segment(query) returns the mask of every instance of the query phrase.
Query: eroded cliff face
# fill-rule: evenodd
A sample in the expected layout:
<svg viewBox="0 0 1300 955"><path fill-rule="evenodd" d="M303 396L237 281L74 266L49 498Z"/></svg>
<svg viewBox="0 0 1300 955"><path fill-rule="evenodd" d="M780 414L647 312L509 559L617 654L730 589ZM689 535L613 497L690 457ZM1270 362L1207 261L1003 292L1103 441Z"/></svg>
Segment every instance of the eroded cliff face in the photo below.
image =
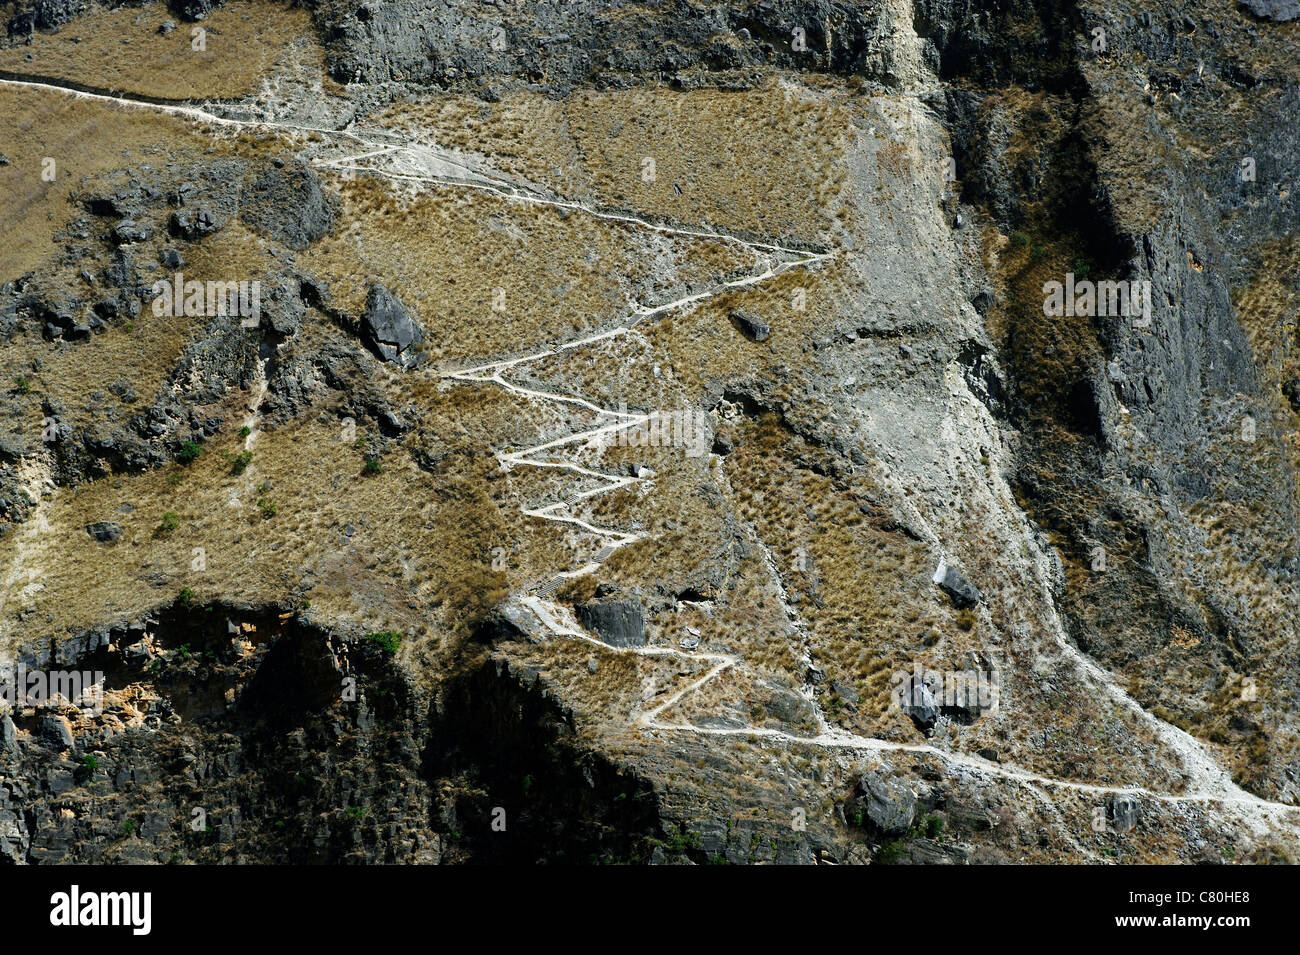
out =
<svg viewBox="0 0 1300 955"><path fill-rule="evenodd" d="M305 9L233 0L217 6L14 6L0 58L5 252L0 303L5 414L0 435L0 662L32 674L99 673L100 696L26 693L0 717L0 857L15 862L1286 862L1296 853L1300 765L1294 752L1297 396L1296 106L1300 26L1276 3L1130 10L1124 3L321 3Z"/></svg>

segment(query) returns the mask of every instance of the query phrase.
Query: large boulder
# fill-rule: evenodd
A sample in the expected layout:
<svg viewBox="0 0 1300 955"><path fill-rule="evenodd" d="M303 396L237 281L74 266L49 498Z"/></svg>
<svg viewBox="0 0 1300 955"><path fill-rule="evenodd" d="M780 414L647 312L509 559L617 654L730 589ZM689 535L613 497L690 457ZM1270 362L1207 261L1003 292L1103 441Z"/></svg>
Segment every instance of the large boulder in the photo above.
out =
<svg viewBox="0 0 1300 955"><path fill-rule="evenodd" d="M957 606L962 607L972 606L979 602L981 595L978 589L968 581L959 569L950 565L945 561L941 561L933 577L933 582L946 592Z"/></svg>
<svg viewBox="0 0 1300 955"><path fill-rule="evenodd" d="M87 533L99 543L112 543L120 539L123 534L123 528L120 524L113 522L96 522L86 526Z"/></svg>
<svg viewBox="0 0 1300 955"><path fill-rule="evenodd" d="M771 331L767 323L761 318L750 312L740 309L733 309L730 313L730 318L744 335L751 340L760 343L765 341L770 337Z"/></svg>
<svg viewBox="0 0 1300 955"><path fill-rule="evenodd" d="M1283 382L1281 390L1294 412L1300 415L1300 374L1290 378Z"/></svg>
<svg viewBox="0 0 1300 955"><path fill-rule="evenodd" d="M169 230L171 235L189 240L194 240L213 234L222 228L223 222L214 212L208 209L187 210L172 212L169 222Z"/></svg>
<svg viewBox="0 0 1300 955"><path fill-rule="evenodd" d="M871 771L862 776L857 785L857 795L867 819L875 829L884 835L901 835L909 831L916 816L917 795L902 781L887 776L887 766Z"/></svg>
<svg viewBox="0 0 1300 955"><path fill-rule="evenodd" d="M922 838L911 841L907 847L908 860L916 865L963 865L968 863L972 853L969 847Z"/></svg>
<svg viewBox="0 0 1300 955"><path fill-rule="evenodd" d="M20 864L26 861L29 840L24 821L21 815L9 809L0 810L0 859L10 864Z"/></svg>
<svg viewBox="0 0 1300 955"><path fill-rule="evenodd" d="M270 165L254 179L241 198L241 216L250 227L299 252L329 233L333 226L337 209L337 201L322 190L319 180L311 168L295 160L288 164Z"/></svg>
<svg viewBox="0 0 1300 955"><path fill-rule="evenodd" d="M1122 833L1130 831L1136 826L1140 816L1140 806L1136 797L1128 794L1112 794L1107 801L1107 815L1115 830Z"/></svg>
<svg viewBox="0 0 1300 955"><path fill-rule="evenodd" d="M595 633L607 644L617 647L628 647L643 646L646 642L645 626L641 608L636 601L628 599L615 599L602 601L592 601L582 605L578 609L580 620L587 629Z"/></svg>
<svg viewBox="0 0 1300 955"><path fill-rule="evenodd" d="M211 11L222 4L223 0L169 0L169 7L184 19L191 22L203 20Z"/></svg>
<svg viewBox="0 0 1300 955"><path fill-rule="evenodd" d="M282 275L272 275L263 285L263 292L260 304L263 327L268 328L273 335L283 338L295 336L298 332L306 313L306 306L304 302L300 284Z"/></svg>
<svg viewBox="0 0 1300 955"><path fill-rule="evenodd" d="M895 690L898 702L903 712L911 718L918 729L926 732L934 726L941 713L941 704L939 696L942 692L942 686L932 686L926 682L923 674L907 675L903 684Z"/></svg>
<svg viewBox="0 0 1300 955"><path fill-rule="evenodd" d="M406 307L384 286L374 283L370 288L362 321L362 336L367 345L382 359L405 368L413 366L418 359L417 347L423 340L423 331Z"/></svg>
<svg viewBox="0 0 1300 955"><path fill-rule="evenodd" d="M0 717L0 755L16 751L18 747L18 740L16 728L9 716L4 715Z"/></svg>
<svg viewBox="0 0 1300 955"><path fill-rule="evenodd" d="M71 21L83 13L87 9L88 4L79 0L36 0L33 9L35 16L35 26L40 29L53 30Z"/></svg>
<svg viewBox="0 0 1300 955"><path fill-rule="evenodd" d="M55 714L49 714L42 717L39 726L39 739L46 746L55 751L71 750L74 746L74 740L69 722L66 718Z"/></svg>
<svg viewBox="0 0 1300 955"><path fill-rule="evenodd" d="M1300 18L1300 0L1240 0L1241 7L1254 16L1258 18L1275 22L1288 22Z"/></svg>

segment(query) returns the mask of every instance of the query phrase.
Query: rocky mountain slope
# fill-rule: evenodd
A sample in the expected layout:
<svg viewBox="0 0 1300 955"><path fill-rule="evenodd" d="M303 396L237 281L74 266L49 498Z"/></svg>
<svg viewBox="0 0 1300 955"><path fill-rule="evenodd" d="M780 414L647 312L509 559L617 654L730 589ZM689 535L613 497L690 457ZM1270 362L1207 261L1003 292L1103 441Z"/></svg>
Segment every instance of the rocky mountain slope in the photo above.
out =
<svg viewBox="0 0 1300 955"><path fill-rule="evenodd" d="M0 858L10 862L1289 863L1300 850L1300 754L1296 753L1300 224L1300 7L1290 1L779 0L696 2L393 0L97 2L15 0L0 62L0 687Z"/></svg>

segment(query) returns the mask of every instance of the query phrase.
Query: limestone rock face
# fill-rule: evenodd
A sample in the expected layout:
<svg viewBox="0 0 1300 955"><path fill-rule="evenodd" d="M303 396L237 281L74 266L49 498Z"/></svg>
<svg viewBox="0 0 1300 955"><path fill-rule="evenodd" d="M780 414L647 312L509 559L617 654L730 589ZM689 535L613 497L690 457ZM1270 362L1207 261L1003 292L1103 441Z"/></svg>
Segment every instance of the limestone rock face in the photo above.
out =
<svg viewBox="0 0 1300 955"><path fill-rule="evenodd" d="M628 647L643 646L646 642L645 626L640 605L629 598L588 602L579 608L579 616L584 626L596 634L609 645L617 647Z"/></svg>

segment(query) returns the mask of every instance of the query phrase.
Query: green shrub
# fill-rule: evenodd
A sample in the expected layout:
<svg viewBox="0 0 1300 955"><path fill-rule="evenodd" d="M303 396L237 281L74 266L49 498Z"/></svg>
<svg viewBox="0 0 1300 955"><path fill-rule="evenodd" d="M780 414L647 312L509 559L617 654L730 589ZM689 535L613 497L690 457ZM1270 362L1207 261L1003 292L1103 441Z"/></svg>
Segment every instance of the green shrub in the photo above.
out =
<svg viewBox="0 0 1300 955"><path fill-rule="evenodd" d="M257 503L263 519L269 519L277 514L277 505L273 502L269 501L264 498L260 498Z"/></svg>
<svg viewBox="0 0 1300 955"><path fill-rule="evenodd" d="M194 594L191 588L185 587L179 592L176 603L180 606L185 607L190 606L193 600Z"/></svg>
<svg viewBox="0 0 1300 955"><path fill-rule="evenodd" d="M907 852L907 843L901 840L887 843L879 850L876 860L878 864L890 865L899 863L905 856Z"/></svg>
<svg viewBox="0 0 1300 955"><path fill-rule="evenodd" d="M227 453L226 457L231 466L231 473L238 475L243 473L251 462L253 455L251 450L245 450L235 454L231 454Z"/></svg>
<svg viewBox="0 0 1300 955"><path fill-rule="evenodd" d="M373 475L383 473L384 469L382 462L378 457L366 457L362 471L365 475Z"/></svg>
<svg viewBox="0 0 1300 955"><path fill-rule="evenodd" d="M176 456L179 461L184 464L189 464L198 458L202 454L202 449L201 445L193 441L183 442Z"/></svg>
<svg viewBox="0 0 1300 955"><path fill-rule="evenodd" d="M401 644L403 636L400 632L394 631L383 631L369 634L365 639L380 646L383 650L391 655L397 652Z"/></svg>
<svg viewBox="0 0 1300 955"><path fill-rule="evenodd" d="M159 528L162 532L171 532L177 529L179 525L179 515L173 511L164 512Z"/></svg>
<svg viewBox="0 0 1300 955"><path fill-rule="evenodd" d="M1010 236L1009 242L1012 249L1020 249L1025 247L1029 244L1030 238L1024 231L1014 231Z"/></svg>

